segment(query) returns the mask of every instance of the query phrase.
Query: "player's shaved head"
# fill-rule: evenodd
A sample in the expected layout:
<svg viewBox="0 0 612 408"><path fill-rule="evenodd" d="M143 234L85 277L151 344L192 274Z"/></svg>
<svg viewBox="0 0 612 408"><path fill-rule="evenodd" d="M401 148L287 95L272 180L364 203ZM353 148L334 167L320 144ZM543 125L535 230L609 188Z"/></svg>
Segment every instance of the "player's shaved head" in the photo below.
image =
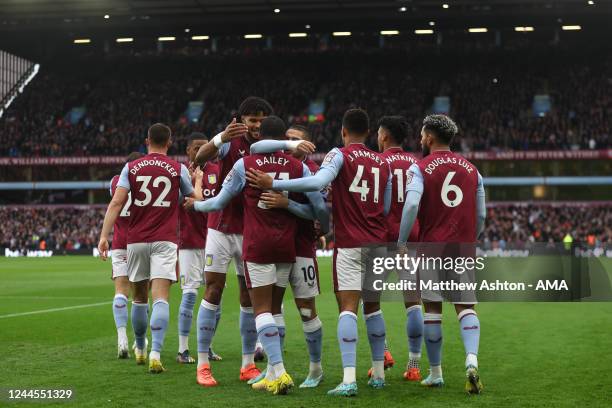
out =
<svg viewBox="0 0 612 408"><path fill-rule="evenodd" d="M152 146L159 147L163 147L167 146L170 140L171 136L171 129L167 125L160 123L156 123L149 128L148 132L148 136L149 142Z"/></svg>
<svg viewBox="0 0 612 408"><path fill-rule="evenodd" d="M260 116L268 116L273 114L274 110L268 101L262 98L254 96L248 96L240 105L238 111L239 116L247 116L251 115Z"/></svg>
<svg viewBox="0 0 612 408"><path fill-rule="evenodd" d="M142 153L138 152L131 152L127 157L126 162L128 163L138 159L144 156Z"/></svg>
<svg viewBox="0 0 612 408"><path fill-rule="evenodd" d="M207 141L208 139L203 133L199 132L193 132L188 136L187 141L188 145L192 144L195 140L203 140Z"/></svg>
<svg viewBox="0 0 612 408"><path fill-rule="evenodd" d="M398 116L386 116L382 117L379 121L379 127L383 128L393 140L396 143L401 145L406 138L408 137L409 127L407 120L402 116L396 115Z"/></svg>
<svg viewBox="0 0 612 408"><path fill-rule="evenodd" d="M369 119L368 115L366 111L362 109L350 109L345 112L343 118L342 125L345 130L350 134L357 136L367 136L369 129Z"/></svg>
<svg viewBox="0 0 612 408"><path fill-rule="evenodd" d="M285 122L277 116L272 115L266 118L262 121L260 129L261 138L266 139L275 139L279 140L285 138L286 128Z"/></svg>
<svg viewBox="0 0 612 408"><path fill-rule="evenodd" d="M455 122L449 117L445 115L435 114L437 115L428 115L423 122L423 131L431 133L436 138L439 143L446 145L450 145L454 137L458 132L458 128Z"/></svg>

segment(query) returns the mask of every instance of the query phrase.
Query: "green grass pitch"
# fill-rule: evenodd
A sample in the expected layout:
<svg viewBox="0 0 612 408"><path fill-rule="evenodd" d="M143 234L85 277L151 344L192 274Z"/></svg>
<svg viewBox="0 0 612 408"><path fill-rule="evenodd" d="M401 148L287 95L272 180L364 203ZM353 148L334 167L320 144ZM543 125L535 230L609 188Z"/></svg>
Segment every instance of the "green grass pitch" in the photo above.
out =
<svg viewBox="0 0 612 408"><path fill-rule="evenodd" d="M56 257L47 259L0 259L0 388L71 388L76 391L74 400L55 403L0 402L0 406L151 407L260 407L366 406L459 407L543 407L609 406L612 399L611 358L612 305L608 303L484 303L478 306L482 329L479 358L481 374L485 389L481 396L464 395L464 353L456 318L450 305L445 305L443 363L446 385L443 389L426 389L402 379L407 353L404 308L399 302L383 304L390 347L397 365L387 373L387 388L373 391L366 386L370 355L364 324L360 320L360 337L358 347L358 375L359 395L352 399L331 398L324 394L341 380L341 364L336 337L337 310L331 287L330 259L320 259L322 294L317 301L324 328L323 360L325 379L321 387L313 390L294 389L288 396L274 396L253 391L238 379L241 349L239 332L236 280L231 273L223 302L223 315L213 346L225 360L213 364L213 371L220 385L206 390L195 383L195 365L180 366L174 360L177 349L177 317L181 290L174 284L171 297L171 319L162 358L168 371L161 375L149 375L144 366L136 366L133 360L116 360L116 337L111 306L113 286L109 277L111 264L89 257ZM285 304L287 330L285 364L296 383L302 382L307 372L308 358L300 322L292 300L287 298ZM12 317L7 315L57 308L71 309ZM196 351L195 329L191 331L190 349ZM424 355L422 371L427 372L427 359ZM96 306L75 308L69 307L104 303Z"/></svg>

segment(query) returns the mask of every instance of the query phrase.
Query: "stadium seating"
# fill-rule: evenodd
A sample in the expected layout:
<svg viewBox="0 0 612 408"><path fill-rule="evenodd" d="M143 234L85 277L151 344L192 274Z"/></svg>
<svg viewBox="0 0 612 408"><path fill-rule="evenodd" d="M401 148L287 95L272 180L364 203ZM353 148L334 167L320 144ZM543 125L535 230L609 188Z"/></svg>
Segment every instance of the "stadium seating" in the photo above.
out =
<svg viewBox="0 0 612 408"><path fill-rule="evenodd" d="M196 129L211 135L223 129L243 97L252 94L264 96L272 102L280 115L290 122L309 122L320 152L339 144L340 115L350 106L360 106L368 109L372 120L371 144L375 144L376 119L385 114L404 114L410 120L413 137L405 147L417 150L421 118L431 110L434 96L450 96L451 114L461 127L461 137L455 142L461 151L559 149L605 149L611 147L612 105L612 58L587 50L566 52L562 49L540 52L536 49L519 47L492 57L493 50L478 50L439 54L433 50L331 48L324 50L238 52L207 56L193 49L188 57L179 53L158 55L89 57L84 64L75 56L44 65L39 75L0 121L0 156L124 155L131 150L144 150L144 133L149 124L159 121L171 124L175 131L175 145L171 153L184 153L186 135ZM531 109L536 94L550 95L552 110L543 117L533 116ZM196 122L188 122L184 115L188 101L204 101L204 112ZM308 121L309 105L312 100L324 100L324 122ZM85 115L73 126L66 116L73 107L86 107Z"/></svg>

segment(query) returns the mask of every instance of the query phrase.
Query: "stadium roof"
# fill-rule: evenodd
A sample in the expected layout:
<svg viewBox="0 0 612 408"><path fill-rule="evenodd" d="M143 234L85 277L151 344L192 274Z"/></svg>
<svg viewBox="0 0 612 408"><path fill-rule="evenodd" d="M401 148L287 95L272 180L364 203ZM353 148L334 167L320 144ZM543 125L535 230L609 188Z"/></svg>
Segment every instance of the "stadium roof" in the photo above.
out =
<svg viewBox="0 0 612 408"><path fill-rule="evenodd" d="M612 17L612 2L605 0L493 0L486 1L473 0L0 0L0 31L58 30L78 30L86 27L91 30L105 30L123 27L138 29L155 29L175 27L206 27L211 30L231 32L247 28L259 28L265 25L277 25L288 26L298 24L322 25L355 23L366 27L382 21L399 23L443 20L449 24L470 22L479 23L523 19L524 24L570 18L579 23L586 19L604 21Z"/></svg>

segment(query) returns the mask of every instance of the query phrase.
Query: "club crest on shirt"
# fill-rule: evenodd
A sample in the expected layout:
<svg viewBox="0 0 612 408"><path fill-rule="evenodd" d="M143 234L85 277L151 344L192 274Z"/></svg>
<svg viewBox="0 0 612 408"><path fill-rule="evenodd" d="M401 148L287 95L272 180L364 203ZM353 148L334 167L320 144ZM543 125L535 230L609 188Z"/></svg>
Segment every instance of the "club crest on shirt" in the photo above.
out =
<svg viewBox="0 0 612 408"><path fill-rule="evenodd" d="M322 163L322 165L325 165L330 163L335 156L336 154L336 152L332 151L330 151L325 157Z"/></svg>
<svg viewBox="0 0 612 408"><path fill-rule="evenodd" d="M205 263L206 261L206 266L212 266L213 260L213 255L211 254L206 254Z"/></svg>
<svg viewBox="0 0 612 408"><path fill-rule="evenodd" d="M211 184L216 184L217 180L217 178L216 174L209 174L208 177L208 183Z"/></svg>

